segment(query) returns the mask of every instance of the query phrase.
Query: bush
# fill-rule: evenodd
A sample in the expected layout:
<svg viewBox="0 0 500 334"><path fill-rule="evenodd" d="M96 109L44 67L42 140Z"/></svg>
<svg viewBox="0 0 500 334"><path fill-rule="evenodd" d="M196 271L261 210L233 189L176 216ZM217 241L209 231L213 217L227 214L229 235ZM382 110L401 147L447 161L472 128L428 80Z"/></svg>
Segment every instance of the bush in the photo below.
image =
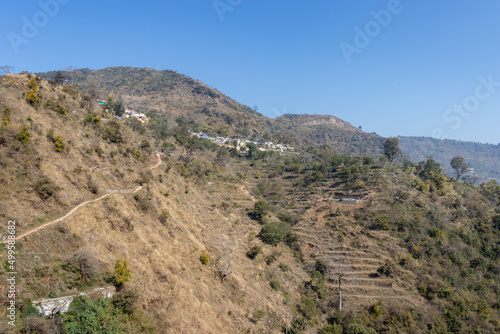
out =
<svg viewBox="0 0 500 334"><path fill-rule="evenodd" d="M270 281L270 283L269 283L272 289L278 291L281 289L281 288L278 282L274 281Z"/></svg>
<svg viewBox="0 0 500 334"><path fill-rule="evenodd" d="M94 116L93 114L89 113L89 115L88 113L83 121L84 125L86 125L90 123L97 127L101 125L102 122L101 117Z"/></svg>
<svg viewBox="0 0 500 334"><path fill-rule="evenodd" d="M276 245L284 240L287 234L287 228L289 225L285 223L278 224L273 222L268 224L263 227L259 235L261 239L264 243L272 245Z"/></svg>
<svg viewBox="0 0 500 334"><path fill-rule="evenodd" d="M27 99L28 103L32 105L34 108L38 108L40 104L40 100L36 92L37 91L31 90L27 92Z"/></svg>
<svg viewBox="0 0 500 334"><path fill-rule="evenodd" d="M2 120L2 124L3 126L7 126L10 123L11 119L11 110L10 108L6 108L3 113Z"/></svg>
<svg viewBox="0 0 500 334"><path fill-rule="evenodd" d="M247 251L246 256L253 260L258 254L262 252L262 250L259 246L255 245L254 245Z"/></svg>
<svg viewBox="0 0 500 334"><path fill-rule="evenodd" d="M57 112L58 114L62 115L66 115L68 108L66 108L62 106L57 103L50 101L46 101L44 107L52 110Z"/></svg>
<svg viewBox="0 0 500 334"><path fill-rule="evenodd" d="M263 318L266 314L266 311L263 309L258 309L253 312L252 317L254 321L258 321Z"/></svg>
<svg viewBox="0 0 500 334"><path fill-rule="evenodd" d="M112 334L117 333L123 333L124 329L118 320L117 312L112 306L110 301L102 298L95 302L92 302L88 296L83 297L79 296L74 299L71 304L67 313L63 314L64 321L62 325L64 333L72 334L91 333L108 333Z"/></svg>
<svg viewBox="0 0 500 334"><path fill-rule="evenodd" d="M43 177L34 183L33 188L34 190L42 200L45 200L50 198L54 196L61 188L59 187L46 177Z"/></svg>
<svg viewBox="0 0 500 334"><path fill-rule="evenodd" d="M321 329L320 334L342 334L343 332L343 328L341 325L337 324L330 325L328 324Z"/></svg>
<svg viewBox="0 0 500 334"><path fill-rule="evenodd" d="M111 302L115 308L120 310L125 314L129 315L133 313L135 304L138 300L138 296L132 291L122 291L113 296L111 300Z"/></svg>
<svg viewBox="0 0 500 334"><path fill-rule="evenodd" d="M17 136L17 140L22 143L30 143L31 141L31 134L27 128L26 126L23 126Z"/></svg>
<svg viewBox="0 0 500 334"><path fill-rule="evenodd" d="M106 140L108 140L113 143L119 143L123 142L123 139L120 128L121 128L119 123L115 121L111 121L108 126L106 126L104 130L103 137Z"/></svg>
<svg viewBox="0 0 500 334"><path fill-rule="evenodd" d="M131 274L129 270L127 269L128 263L129 262L125 259L120 259L116 261L115 265L114 282L116 287L120 287L131 278Z"/></svg>
<svg viewBox="0 0 500 334"><path fill-rule="evenodd" d="M65 146L64 139L63 137L59 135L53 136L53 132L51 131L50 130L47 136L52 142L56 151L57 152L62 152Z"/></svg>
<svg viewBox="0 0 500 334"><path fill-rule="evenodd" d="M170 216L168 212L169 211L164 210L163 209L159 218L160 221L162 225L166 225L165 224L169 218Z"/></svg>
<svg viewBox="0 0 500 334"><path fill-rule="evenodd" d="M306 319L311 320L318 315L317 314L316 302L313 298L307 297L302 297L301 302L298 306L298 310Z"/></svg>
<svg viewBox="0 0 500 334"><path fill-rule="evenodd" d="M74 98L76 99L79 95L79 93L78 88L74 85L66 85L62 87L63 92L64 92L70 95Z"/></svg>
<svg viewBox="0 0 500 334"><path fill-rule="evenodd" d="M254 203L254 211L253 209L252 213L255 218L256 219L262 222L264 216L267 215L268 211L270 208L269 204L266 201L260 200Z"/></svg>
<svg viewBox="0 0 500 334"><path fill-rule="evenodd" d="M206 250L202 250L200 257L200 260L203 265L205 265L209 264L210 257L208 252Z"/></svg>
<svg viewBox="0 0 500 334"><path fill-rule="evenodd" d="M396 266L393 261L388 260L380 267L379 267L377 271L381 274L392 278L396 273L397 275L398 271Z"/></svg>
<svg viewBox="0 0 500 334"><path fill-rule="evenodd" d="M352 323L347 326L346 334L377 334L375 330L371 328L369 328L363 325L354 323Z"/></svg>

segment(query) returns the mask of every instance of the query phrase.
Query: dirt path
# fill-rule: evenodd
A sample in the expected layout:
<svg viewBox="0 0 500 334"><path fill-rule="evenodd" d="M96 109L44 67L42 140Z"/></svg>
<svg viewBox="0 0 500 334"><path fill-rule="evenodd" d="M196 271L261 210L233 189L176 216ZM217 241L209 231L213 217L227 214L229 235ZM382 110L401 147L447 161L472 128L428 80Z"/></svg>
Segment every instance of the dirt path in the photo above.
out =
<svg viewBox="0 0 500 334"><path fill-rule="evenodd" d="M139 186L134 189L124 190L114 190L96 199L90 200L82 203L76 206L72 209L65 215L55 220L46 223L25 232L20 235L16 236L16 240L24 237L48 226L59 222L65 219L71 215L79 209L79 208L91 203L99 201L111 195L119 193L123 194L134 193L142 189L142 186ZM149 167L150 169L154 169L158 167L162 162L159 153L155 153L158 161L155 165Z"/></svg>
<svg viewBox="0 0 500 334"><path fill-rule="evenodd" d="M142 189L142 186L139 186L134 189L130 190L115 190L100 197L96 199L90 200L82 203L78 205L72 209L65 215L57 219L50 222L48 222L28 231L23 233L20 235L16 236L16 239L19 239L39 230L48 226L56 223L61 221L65 219L71 215L75 212L81 207L94 202L99 201L113 194L120 193L134 193Z"/></svg>

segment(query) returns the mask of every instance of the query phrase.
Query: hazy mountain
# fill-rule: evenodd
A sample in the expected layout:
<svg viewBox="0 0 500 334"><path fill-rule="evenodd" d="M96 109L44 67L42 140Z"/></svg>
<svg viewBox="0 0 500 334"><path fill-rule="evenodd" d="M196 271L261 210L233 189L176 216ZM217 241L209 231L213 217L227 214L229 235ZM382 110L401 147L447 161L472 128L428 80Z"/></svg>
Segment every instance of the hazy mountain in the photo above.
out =
<svg viewBox="0 0 500 334"><path fill-rule="evenodd" d="M479 183L494 179L500 183L500 145L486 144L445 139L441 140L428 137L404 137L400 137L400 148L414 161L422 161L431 156L444 168L448 175L453 176L454 172L450 165L451 159L456 156L460 156L464 158L469 167L474 168L474 173L479 179Z"/></svg>

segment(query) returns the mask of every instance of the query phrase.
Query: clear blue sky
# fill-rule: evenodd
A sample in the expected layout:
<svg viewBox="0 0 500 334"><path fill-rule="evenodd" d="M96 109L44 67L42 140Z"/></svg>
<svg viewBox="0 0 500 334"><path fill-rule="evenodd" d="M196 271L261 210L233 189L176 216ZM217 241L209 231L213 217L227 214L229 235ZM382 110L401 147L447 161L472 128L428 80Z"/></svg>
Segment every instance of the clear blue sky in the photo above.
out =
<svg viewBox="0 0 500 334"><path fill-rule="evenodd" d="M471 1L438 1L408 0L394 1L228 0L129 1L59 0L59 9L53 6L54 0L29 1L2 1L0 16L0 65L12 65L17 72L24 70L35 72L61 69L69 66L95 69L118 65L174 70L200 80L249 106L257 105L260 112L269 117L276 117L285 112L335 115L366 131L386 136L406 135L421 136L434 136L496 144L500 142L500 4L499 0ZM363 33L355 40L357 26ZM380 13L378 22L371 12ZM31 24L35 25L36 31L28 29Z"/></svg>

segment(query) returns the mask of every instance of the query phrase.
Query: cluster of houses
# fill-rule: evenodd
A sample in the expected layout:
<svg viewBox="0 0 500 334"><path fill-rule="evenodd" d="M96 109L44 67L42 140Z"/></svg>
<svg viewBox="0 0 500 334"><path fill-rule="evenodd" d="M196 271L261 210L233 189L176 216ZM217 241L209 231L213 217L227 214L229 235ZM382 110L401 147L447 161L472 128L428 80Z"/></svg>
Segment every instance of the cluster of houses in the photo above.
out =
<svg viewBox="0 0 500 334"><path fill-rule="evenodd" d="M137 112L132 109L128 107L125 107L124 115L122 117L116 116L115 117L119 119L125 118L130 119L135 118L142 122L143 123L147 122L149 119L144 113ZM104 100L98 100L98 104L102 106L106 106L107 102ZM103 110L108 111L108 108Z"/></svg>
<svg viewBox="0 0 500 334"><path fill-rule="evenodd" d="M130 108L126 107L125 108L124 117L129 119L134 118L135 118L144 123L148 121L148 117L143 113L141 113L137 112Z"/></svg>
<svg viewBox="0 0 500 334"><path fill-rule="evenodd" d="M192 135L201 138L209 140L214 143L220 146L230 147L231 148L235 147L239 151L248 151L247 144L251 143L255 144L260 151L272 151L283 152L288 151L292 152L295 150L292 146L280 144L275 144L272 142L263 142L258 139L256 141L252 141L247 139L234 138L216 137L211 137L207 135L200 132L191 132Z"/></svg>

